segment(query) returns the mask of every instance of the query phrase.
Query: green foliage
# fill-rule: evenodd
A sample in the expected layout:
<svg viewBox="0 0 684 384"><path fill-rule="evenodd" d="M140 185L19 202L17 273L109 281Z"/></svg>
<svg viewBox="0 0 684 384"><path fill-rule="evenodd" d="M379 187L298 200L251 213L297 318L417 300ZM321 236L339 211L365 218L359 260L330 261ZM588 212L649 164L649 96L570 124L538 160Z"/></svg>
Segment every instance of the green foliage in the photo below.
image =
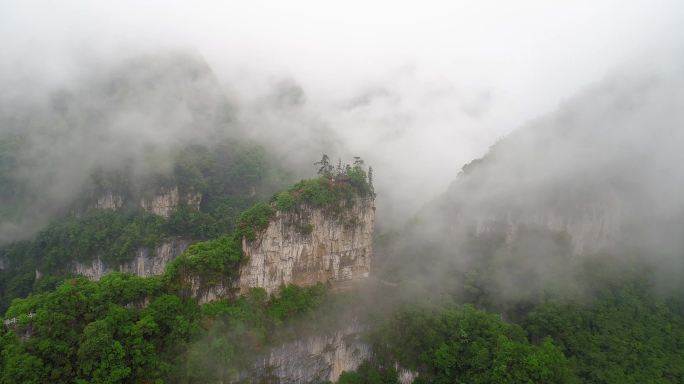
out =
<svg viewBox="0 0 684 384"><path fill-rule="evenodd" d="M392 367L384 369L376 367L368 362L363 362L355 372L343 372L338 379L337 384L399 384L397 371Z"/></svg>
<svg viewBox="0 0 684 384"><path fill-rule="evenodd" d="M233 159L231 176L217 182L212 173L225 171L220 156L199 150L195 153L186 152L176 166L173 177L162 182L178 184L180 190L204 192L201 211L182 206L165 219L137 210L95 210L54 223L35 239L0 249L0 255L16 267L1 272L0 288L4 298L35 292L24 299L15 299L5 314L5 318L18 317L19 325L1 333L0 383L28 382L81 383L169 382L207 382L234 376L236 367L245 367L251 357L270 343L298 335L285 323L296 318L313 319L315 309L323 302L326 290L323 285L306 288L284 286L280 294L269 298L263 290L256 289L238 299L215 302L200 308L193 299L187 299L188 277L197 278L203 287L221 283L229 286L239 269L242 238L252 239L268 226L276 208L286 210L300 202L291 191L282 192L274 205L259 203L237 215L255 200L253 185L268 176L261 155L244 153ZM212 240L196 242L182 255L168 265L164 276L157 278L137 278L123 273L110 273L97 282L67 276L69 262L76 260L87 262L98 256L109 265L124 262L140 247L153 247L169 235ZM318 185L331 192L335 200L355 194L351 180L331 187L330 180L317 180ZM125 190L130 181L124 175L110 176L99 181L98 188ZM201 371L196 367L216 367L220 362L225 370L205 369ZM47 275L35 280L36 269ZM242 185L231 185L236 180L242 180Z"/></svg>
<svg viewBox="0 0 684 384"><path fill-rule="evenodd" d="M244 142L224 141L209 146L191 145L179 151L174 163L173 173L137 176L130 164L117 169L96 169L92 175L92 184L85 189L66 210L80 213L55 220L32 240L14 243L0 247L0 258L5 261L5 268L0 271L0 310L6 309L12 298L25 296L36 289L45 289L66 278L74 261L89 262L98 256L109 268L131 260L138 248L155 246L170 236L202 240L215 238L233 231L240 213L285 185L288 175L260 146ZM0 221L16 218L20 214L29 212L35 201L21 200L34 195L23 190L24 186L12 177L17 164L17 156L21 154L22 137L6 134L0 138ZM167 220L142 211L138 206L139 199L156 194L161 187L178 187L182 203ZM95 198L109 192L122 197L124 206L118 210L89 210ZM199 212L182 204L183 196L198 192L203 194ZM36 279L36 270L41 272L46 282Z"/></svg>
<svg viewBox="0 0 684 384"><path fill-rule="evenodd" d="M524 331L518 326L505 323L497 316L480 311L469 305L435 308L411 308L395 313L386 325L373 333L372 338L379 359L389 364L397 360L402 366L419 371L423 380L435 383L465 382L470 383L554 383L575 382L568 363L560 350L549 340L544 340L541 345L532 345L527 341Z"/></svg>
<svg viewBox="0 0 684 384"><path fill-rule="evenodd" d="M348 169L347 168L346 175L349 179L351 186L356 193L361 196L369 196L371 191L366 172L360 166L356 166Z"/></svg>
<svg viewBox="0 0 684 384"><path fill-rule="evenodd" d="M235 239L239 241L244 237L250 240L254 240L258 232L267 228L274 213L273 207L266 203L258 203L242 213L239 217L234 235Z"/></svg>
<svg viewBox="0 0 684 384"><path fill-rule="evenodd" d="M14 208L16 207L16 202L21 196L22 186L15 176L15 172L19 162L20 154L26 144L26 138L22 136L10 134L4 132L0 137L0 208L0 213L2 218L14 217L17 212Z"/></svg>
<svg viewBox="0 0 684 384"><path fill-rule="evenodd" d="M34 240L11 244L0 249L0 257L4 258L9 266L6 270L0 271L0 291L1 295L0 310L5 309L12 298L24 296L33 291L38 292L52 287L71 273L69 269L73 261L89 262L98 257L107 265L116 265L131 258L135 250L141 247L152 247L162 240L165 233L165 224L163 218L140 211L92 210L80 217L70 217L54 223L38 234ZM36 279L36 269L44 274L43 279Z"/></svg>
<svg viewBox="0 0 684 384"><path fill-rule="evenodd" d="M143 246L153 246L160 240L162 233L163 220L157 216L141 212L117 212L109 210L92 210L82 217L70 217L42 232L33 243L37 247L31 250L44 256L42 262L47 269L53 269L63 260L69 259L83 261L88 261L99 255L106 262L116 263L129 259L132 252L137 248Z"/></svg>
<svg viewBox="0 0 684 384"><path fill-rule="evenodd" d="M336 170L330 163L328 157L324 154L322 160L314 164L320 167L318 172L319 178L303 180L296 184L288 191L293 200L293 204L289 204L289 197L281 193L275 196L276 206L282 201L286 209L299 204L306 204L321 208L339 208L340 203L345 202L349 203L355 197L375 197L370 179L363 168L363 161L359 158L355 158L354 166L348 165L342 166L341 161Z"/></svg>
<svg viewBox="0 0 684 384"><path fill-rule="evenodd" d="M550 336L569 358L576 373L584 382L599 383L663 383L684 382L684 317L658 297L648 293L641 284L626 284L608 289L597 298L588 302L548 302L535 309L524 324L534 339Z"/></svg>
<svg viewBox="0 0 684 384"><path fill-rule="evenodd" d="M191 190L203 193L203 203L213 204L215 200L219 200L228 196L234 197L255 195L262 197L267 193L282 186L288 176L268 154L263 147L254 144L231 141L225 141L209 147L200 145L189 146L178 153L172 181L182 190Z"/></svg>
<svg viewBox="0 0 684 384"><path fill-rule="evenodd" d="M306 203L318 207L325 207L344 198L352 198L351 189L344 186L336 188L327 177L320 177L316 179L302 180L290 189L290 193L294 198L297 203Z"/></svg>
<svg viewBox="0 0 684 384"><path fill-rule="evenodd" d="M162 376L161 366L155 360L155 345L167 347L165 335L157 335L160 339L154 339L152 334L143 335L145 329L137 326L144 317L153 322L157 320L149 309L139 309L144 301L160 292L161 285L159 279L134 277L126 274L112 273L95 282L80 278L68 280L58 286L56 290L15 300L4 317L22 317L18 329L7 331L3 337L3 354L1 382L53 382L57 383L88 382L110 383L123 382L139 382ZM16 343L17 334L29 334L29 339ZM133 362L146 363L144 370L135 369ZM34 318L28 318L27 313L35 313ZM146 357L138 354L152 351ZM175 315L184 315L182 311Z"/></svg>
<svg viewBox="0 0 684 384"><path fill-rule="evenodd" d="M122 383L131 375L131 369L127 367L125 359L126 354L121 343L113 338L115 329L111 327L119 324L112 324L106 320L99 320L90 323L84 328L77 353L78 358L77 362L78 366L78 382L87 383Z"/></svg>
<svg viewBox="0 0 684 384"><path fill-rule="evenodd" d="M5 316L22 318L18 327L4 331L0 336L0 383L44 383L105 383L162 382L172 375L189 343L200 331L201 316L200 309L194 301L184 301L180 297L162 293L160 280L156 278L140 278L118 273L105 275L99 283L80 278L72 279L60 284L55 291L15 300ZM36 313L33 318L28 318L27 313ZM21 341L18 335L29 335Z"/></svg>
<svg viewBox="0 0 684 384"><path fill-rule="evenodd" d="M320 305L326 291L325 286L320 283L311 287L301 287L294 285L290 285L283 288L279 297L273 299L269 310L269 314L274 320L282 321L297 314L306 313L310 313Z"/></svg>
<svg viewBox="0 0 684 384"><path fill-rule="evenodd" d="M205 239L219 236L223 232L212 215L201 211L197 211L188 207L182 206L172 212L169 218L164 224L164 231L166 235L189 237L199 239Z"/></svg>
<svg viewBox="0 0 684 384"><path fill-rule="evenodd" d="M2 350L2 355L0 358L0 363L2 363L2 370L0 374L0 383L5 384L23 383L34 384L39 384L47 382L47 372L41 359L26 351L26 345L20 341L18 336L12 332L5 332L0 339L0 347Z"/></svg>
<svg viewBox="0 0 684 384"><path fill-rule="evenodd" d="M286 322L299 318L311 316L313 308L321 302L325 293L324 285L304 288L293 286L285 287L280 294L269 301L265 290L257 288L235 300L221 300L206 304L202 309L206 333L189 348L185 364L179 372L180 381L197 383L216 382L231 382L238 373L250 367L253 357L264 352L267 347L284 341L283 337L289 333L283 333ZM299 337L299 333L295 332L289 337Z"/></svg>
<svg viewBox="0 0 684 384"><path fill-rule="evenodd" d="M284 191L277 194L275 200L276 208L281 211L287 211L295 207L295 200L291 193L287 191Z"/></svg>
<svg viewBox="0 0 684 384"><path fill-rule="evenodd" d="M196 277L200 279L203 287L213 286L222 282L227 282L234 278L238 271L238 266L242 257L241 243L231 236L225 235L215 239L196 243L190 246L184 253L169 264L165 272L165 279L173 284L186 285L191 278Z"/></svg>
<svg viewBox="0 0 684 384"><path fill-rule="evenodd" d="M213 219L214 224L213 233L220 234L229 233L234 231L237 220L242 212L246 210L259 201L255 197L228 196L226 197L209 199L203 203L204 209ZM207 236L208 239L216 236Z"/></svg>

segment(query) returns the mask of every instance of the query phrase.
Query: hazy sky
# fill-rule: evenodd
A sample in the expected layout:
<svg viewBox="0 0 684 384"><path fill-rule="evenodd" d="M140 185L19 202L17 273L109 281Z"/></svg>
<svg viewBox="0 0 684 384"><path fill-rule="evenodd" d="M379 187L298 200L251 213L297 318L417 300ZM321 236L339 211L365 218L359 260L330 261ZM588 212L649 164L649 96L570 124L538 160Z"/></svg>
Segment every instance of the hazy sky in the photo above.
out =
<svg viewBox="0 0 684 384"><path fill-rule="evenodd" d="M271 131L278 124L306 135L310 127L322 125L337 133L350 151L364 156L376 166L378 182L388 185L401 179L405 193L395 196L393 203L416 203L407 197L426 191L431 195L441 192L457 173L462 164L483 154L492 143L531 118L553 111L560 101L619 70L644 69L668 62L671 51L680 49L684 40L684 2L674 0L558 1L340 1L236 2L126 1L0 1L0 83L5 97L12 97L14 89L42 89L43 85L54 86L80 75L87 66L103 64L111 59L160 48L191 48L205 56L225 87L241 103L245 121ZM302 86L307 105L294 113L249 114L268 92L285 78Z"/></svg>

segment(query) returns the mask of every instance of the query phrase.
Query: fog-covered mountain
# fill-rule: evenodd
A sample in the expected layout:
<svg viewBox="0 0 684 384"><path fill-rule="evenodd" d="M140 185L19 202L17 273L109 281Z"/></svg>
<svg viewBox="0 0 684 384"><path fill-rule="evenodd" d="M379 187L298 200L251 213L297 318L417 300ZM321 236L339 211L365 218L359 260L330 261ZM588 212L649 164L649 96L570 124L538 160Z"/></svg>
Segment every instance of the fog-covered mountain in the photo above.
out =
<svg viewBox="0 0 684 384"><path fill-rule="evenodd" d="M571 265L587 259L603 259L616 256L628 260L636 259L657 270L658 284L668 285L678 282L684 271L681 256L684 245L681 236L684 225L684 202L679 195L684 185L683 154L684 93L682 89L684 74L677 70L638 75L616 76L603 81L562 104L557 111L529 123L497 142L484 157L470 162L442 196L426 206L404 232L394 236L401 245L391 248L387 255L389 270L406 270L408 280L411 276L424 279L432 285L462 284L458 276L474 264L492 263L494 284L501 295L514 294L519 289L540 288L551 280L573 280Z"/></svg>

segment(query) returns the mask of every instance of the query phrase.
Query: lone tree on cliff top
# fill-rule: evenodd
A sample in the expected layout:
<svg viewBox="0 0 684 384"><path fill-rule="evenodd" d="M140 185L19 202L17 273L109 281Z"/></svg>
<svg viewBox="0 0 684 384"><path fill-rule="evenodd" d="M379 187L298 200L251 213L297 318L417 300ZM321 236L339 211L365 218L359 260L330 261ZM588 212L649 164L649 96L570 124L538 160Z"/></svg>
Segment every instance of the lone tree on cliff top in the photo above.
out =
<svg viewBox="0 0 684 384"><path fill-rule="evenodd" d="M319 167L318 171L318 175L322 176L331 177L332 177L334 168L330 162L330 158L326 155L328 154L323 154L322 159L319 161L314 163L314 165Z"/></svg>

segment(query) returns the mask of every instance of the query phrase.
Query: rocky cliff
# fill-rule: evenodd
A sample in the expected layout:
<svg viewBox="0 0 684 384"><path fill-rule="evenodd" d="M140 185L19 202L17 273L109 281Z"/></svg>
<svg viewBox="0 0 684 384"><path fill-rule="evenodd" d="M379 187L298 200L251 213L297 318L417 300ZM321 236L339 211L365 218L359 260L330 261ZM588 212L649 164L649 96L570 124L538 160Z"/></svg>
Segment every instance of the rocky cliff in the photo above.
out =
<svg viewBox="0 0 684 384"><path fill-rule="evenodd" d="M140 207L149 212L165 218L168 218L171 214L181 203L194 210L198 210L202 199L202 194L195 192L190 192L180 195L178 186L166 188L161 188L156 195L148 198L142 198L140 201Z"/></svg>
<svg viewBox="0 0 684 384"><path fill-rule="evenodd" d="M137 250L134 257L131 261L115 266L105 265L99 257L90 263L82 263L76 262L73 267L74 273L82 275L92 280L99 280L104 274L115 271L126 272L134 274L138 276L145 277L162 274L167 264L185 251L192 241L185 239L171 238L152 249L144 247Z"/></svg>
<svg viewBox="0 0 684 384"><path fill-rule="evenodd" d="M242 248L245 258L235 282L228 286L221 284L203 288L198 280L191 283L193 294L203 303L245 292L257 287L264 288L269 294L277 291L282 286L290 284L305 286L319 283L331 283L337 287L368 277L373 251L372 243L375 215L374 199L358 198L334 212L304 205L288 211L276 211L267 228L259 233L253 241L243 240ZM99 257L91 263L74 263L74 272L95 280L112 271L128 272L141 276L161 275L167 263L182 254L191 242L181 239L170 239L153 249L140 248L131 261L117 266L106 266ZM177 187L158 195L152 204L146 206L153 212L162 215L168 213L178 201L178 191ZM188 201L199 204L200 196ZM117 202L114 197L105 200Z"/></svg>
<svg viewBox="0 0 684 384"><path fill-rule="evenodd" d="M371 357L371 347L361 339L361 329L356 323L345 328L327 334L313 336L280 345L272 349L266 354L257 358L252 370L243 373L240 379L260 382L271 379L281 384L292 383L317 383L327 381L336 381L343 371L352 371L357 369L361 363Z"/></svg>
<svg viewBox="0 0 684 384"><path fill-rule="evenodd" d="M612 249L620 238L622 231L622 210L618 201L595 203L574 206L570 209L536 209L532 208L522 211L504 211L494 214L474 216L474 232L477 236L497 233L505 235L507 244L514 244L517 240L522 229L542 230L567 236L572 248L571 252L576 255L587 254L593 254Z"/></svg>
<svg viewBox="0 0 684 384"><path fill-rule="evenodd" d="M119 194L115 193L111 191L107 191L100 195L95 201L94 208L99 209L108 209L117 210L123 206L123 197Z"/></svg>
<svg viewBox="0 0 684 384"><path fill-rule="evenodd" d="M293 211L277 212L265 231L261 232L254 241L243 240L243 250L246 260L241 268L238 286L241 293L255 287L262 287L270 293L278 290L282 285L293 284L304 286L328 282L336 284L347 283L357 279L369 277L375 214L374 200L358 198L349 206L343 207L342 213L332 214L323 210L302 205Z"/></svg>
<svg viewBox="0 0 684 384"><path fill-rule="evenodd" d="M281 384L298 383L319 383L329 381L333 382L337 381L342 373L354 371L365 361L373 358L373 352L370 345L364 340L363 335L364 328L358 322L353 322L346 327L323 334L314 335L280 345L273 348L267 353L256 358L250 371L241 373L239 380L243 383L246 379L251 382L273 382ZM418 373L395 364L400 384L411 384L417 377Z"/></svg>
<svg viewBox="0 0 684 384"><path fill-rule="evenodd" d="M199 210L203 195L198 192L190 191L183 193L180 192L178 186L162 187L153 195L141 197L134 201L126 201L122 195L111 191L107 191L97 196L93 203L92 207L98 209L109 209L116 210L121 208L125 205L134 205L156 215L166 218L170 216L172 212L182 205L194 210Z"/></svg>
<svg viewBox="0 0 684 384"><path fill-rule="evenodd" d="M282 286L290 284L309 286L318 283L331 283L334 287L341 288L353 281L369 277L373 249L372 242L375 219L374 201L370 198L357 198L349 205L340 207L336 212L321 208L315 208L303 205L287 211L276 211L267 228L258 233L254 240L243 239L242 248L245 258L240 268L239 275L232 284L217 284L210 287L203 287L198 277L189 282L193 294L201 303L245 293L252 288L264 288L269 294L277 292Z"/></svg>

